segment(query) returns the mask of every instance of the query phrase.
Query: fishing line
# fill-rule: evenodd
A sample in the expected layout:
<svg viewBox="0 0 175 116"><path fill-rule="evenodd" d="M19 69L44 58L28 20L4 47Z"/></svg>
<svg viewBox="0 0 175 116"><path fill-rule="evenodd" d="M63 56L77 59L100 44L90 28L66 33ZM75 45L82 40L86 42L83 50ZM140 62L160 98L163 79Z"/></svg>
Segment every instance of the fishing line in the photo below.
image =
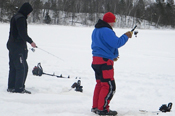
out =
<svg viewBox="0 0 175 116"><path fill-rule="evenodd" d="M53 54L41 48L37 47L35 47L42 51L48 54L53 56L62 61L64 61L64 60ZM29 48L34 52L35 52L35 48Z"/></svg>

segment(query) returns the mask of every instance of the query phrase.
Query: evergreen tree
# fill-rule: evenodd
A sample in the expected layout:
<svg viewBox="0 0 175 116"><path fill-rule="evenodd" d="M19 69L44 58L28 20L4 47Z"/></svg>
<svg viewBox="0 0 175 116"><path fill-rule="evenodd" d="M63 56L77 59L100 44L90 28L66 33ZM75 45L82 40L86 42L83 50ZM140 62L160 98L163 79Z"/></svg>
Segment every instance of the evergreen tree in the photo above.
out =
<svg viewBox="0 0 175 116"><path fill-rule="evenodd" d="M36 0L31 2L33 9L32 15L33 17L32 16L33 19L34 24L35 22L39 22L41 20L40 17L41 11L43 7L43 3L39 0Z"/></svg>
<svg viewBox="0 0 175 116"><path fill-rule="evenodd" d="M167 0L167 3L171 4L169 5L174 5L174 0Z"/></svg>
<svg viewBox="0 0 175 116"><path fill-rule="evenodd" d="M44 21L46 24L50 24L51 23L51 19L48 12L47 11Z"/></svg>
<svg viewBox="0 0 175 116"><path fill-rule="evenodd" d="M145 5L143 0L139 0L136 6L136 17L138 18L142 18L140 19L144 18L145 12Z"/></svg>
<svg viewBox="0 0 175 116"><path fill-rule="evenodd" d="M158 11L156 11L158 15L157 15L156 19L157 18L155 21L158 27L159 23L161 25L163 25L164 21L165 17L166 19L165 15L165 11L164 4L161 2L160 2L156 5L157 9L156 10Z"/></svg>
<svg viewBox="0 0 175 116"><path fill-rule="evenodd" d="M164 22L162 22L166 25L172 25L174 22L174 14L172 4L168 3L167 4L165 8L165 11Z"/></svg>
<svg viewBox="0 0 175 116"><path fill-rule="evenodd" d="M120 15L118 18L118 22L119 27L127 27L129 22L131 18L126 17L130 15L133 19L133 24L138 23L144 19L150 21L150 24L165 25L171 25L173 28L175 25L175 9L174 0L158 0L154 3L149 3L143 0L49 0L43 4L43 0L0 0L0 21L9 21L13 14L17 12L16 7L20 7L24 2L28 2L32 4L33 8L33 12L28 21L31 22L35 23L40 22L47 23L47 24L51 23L51 19L52 19L52 23L57 24L66 24L68 23L67 19L71 19L73 25L76 22L77 16L76 13L85 13L78 16L79 17L81 17L83 25L84 24L88 24L89 20L92 22L96 23L97 19L102 18L100 13L112 12L112 13Z"/></svg>

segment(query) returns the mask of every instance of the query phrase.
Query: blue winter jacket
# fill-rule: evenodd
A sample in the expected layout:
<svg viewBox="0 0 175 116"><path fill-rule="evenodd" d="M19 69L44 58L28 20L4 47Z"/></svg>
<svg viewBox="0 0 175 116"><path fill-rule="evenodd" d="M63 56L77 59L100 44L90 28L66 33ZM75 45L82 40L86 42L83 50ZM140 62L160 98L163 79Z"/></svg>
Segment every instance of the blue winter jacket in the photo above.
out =
<svg viewBox="0 0 175 116"><path fill-rule="evenodd" d="M118 57L119 53L118 52L118 48L119 48L125 44L127 42L128 38L124 33L121 37L118 38L117 36L116 36L114 31L113 31L111 26L107 23L100 19L99 20L95 26L95 28L92 34L92 45L91 43L92 52L93 56L96 56L105 58L113 60L114 58Z"/></svg>

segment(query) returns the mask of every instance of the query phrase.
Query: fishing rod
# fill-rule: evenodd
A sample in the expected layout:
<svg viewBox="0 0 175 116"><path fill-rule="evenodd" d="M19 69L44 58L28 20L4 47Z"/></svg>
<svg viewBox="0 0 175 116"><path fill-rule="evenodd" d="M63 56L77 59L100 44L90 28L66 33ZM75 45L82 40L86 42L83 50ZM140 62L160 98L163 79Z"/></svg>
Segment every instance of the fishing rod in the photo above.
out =
<svg viewBox="0 0 175 116"><path fill-rule="evenodd" d="M137 25L135 25L133 29L132 28L131 32L134 32L135 37L137 37L138 31L134 31L137 27Z"/></svg>
<svg viewBox="0 0 175 116"><path fill-rule="evenodd" d="M137 27L137 25L135 25L133 29L130 31L133 32Z"/></svg>

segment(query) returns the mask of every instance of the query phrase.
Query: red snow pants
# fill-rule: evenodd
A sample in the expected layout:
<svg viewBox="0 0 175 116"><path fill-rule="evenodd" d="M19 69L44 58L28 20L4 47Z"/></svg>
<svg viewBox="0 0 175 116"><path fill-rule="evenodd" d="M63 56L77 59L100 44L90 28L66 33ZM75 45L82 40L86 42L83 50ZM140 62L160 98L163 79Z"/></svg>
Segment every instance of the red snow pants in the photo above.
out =
<svg viewBox="0 0 175 116"><path fill-rule="evenodd" d="M92 67L95 72L96 81L96 85L94 91L93 100L93 104L92 108L98 108L100 110L108 110L109 112L109 104L115 92L116 87L114 79L114 75L113 62L112 60L100 57L93 56L93 58Z"/></svg>

